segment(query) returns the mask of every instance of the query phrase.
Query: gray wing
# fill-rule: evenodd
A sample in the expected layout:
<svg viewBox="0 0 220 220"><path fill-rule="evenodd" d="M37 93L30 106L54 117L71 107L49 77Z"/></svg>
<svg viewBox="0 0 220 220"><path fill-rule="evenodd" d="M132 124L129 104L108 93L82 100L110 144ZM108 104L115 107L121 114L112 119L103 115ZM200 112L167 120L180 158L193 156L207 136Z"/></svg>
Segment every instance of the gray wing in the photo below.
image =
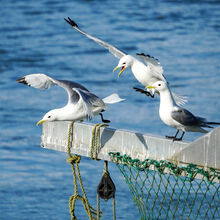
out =
<svg viewBox="0 0 220 220"><path fill-rule="evenodd" d="M137 53L136 56L141 59L145 61L145 62L150 68L150 69L153 73L158 79L163 81L166 82L166 79L163 74L163 68L160 63L158 59L154 58L155 57L148 55L143 54L145 53Z"/></svg>
<svg viewBox="0 0 220 220"><path fill-rule="evenodd" d="M89 92L85 87L77 83L69 81L63 80L57 80L50 77L44 74L29 74L31 75L27 75L17 80L17 82L22 83L35 88L40 89L49 89L51 86L56 85L57 85L63 88L67 91L68 95L68 102L75 103L77 103L79 99L79 96L77 92L72 89L73 88L78 88L87 92Z"/></svg>
<svg viewBox="0 0 220 220"><path fill-rule="evenodd" d="M94 115L93 114L92 112L93 108L98 107L99 107L104 110L105 109L105 105L103 101L98 97L92 93L88 91L80 89L81 88L72 88L72 90L76 92L82 100L82 104L83 110L86 114L89 119L92 119Z"/></svg>
<svg viewBox="0 0 220 220"><path fill-rule="evenodd" d="M83 90L78 88L78 89L76 88L72 88L79 93L80 93L80 95L84 101L88 103L94 107L99 107L104 109L105 107L105 105L102 99L101 99L94 94L88 91Z"/></svg>
<svg viewBox="0 0 220 220"><path fill-rule="evenodd" d="M183 108L178 108L178 110L172 111L171 115L173 119L180 123L181 124L182 124L186 126L200 126L205 125L205 119L203 118L197 117L192 114L192 113L187 110Z"/></svg>
<svg viewBox="0 0 220 220"><path fill-rule="evenodd" d="M91 35L87 33L80 29L76 23L68 17L68 20L64 18L67 23L76 30L87 37L91 39L103 47L109 50L109 52L113 54L116 57L120 59L122 57L126 55L126 53L122 51L110 44L95 37L94 37Z"/></svg>

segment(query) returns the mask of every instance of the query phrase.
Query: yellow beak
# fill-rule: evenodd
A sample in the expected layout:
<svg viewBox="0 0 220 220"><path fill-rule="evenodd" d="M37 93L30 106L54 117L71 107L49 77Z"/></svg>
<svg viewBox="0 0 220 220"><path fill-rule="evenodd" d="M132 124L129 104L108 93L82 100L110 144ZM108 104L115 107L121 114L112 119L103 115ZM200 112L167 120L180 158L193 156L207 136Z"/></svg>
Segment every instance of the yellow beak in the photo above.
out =
<svg viewBox="0 0 220 220"><path fill-rule="evenodd" d="M113 72L120 68L121 67L116 66L113 70Z"/></svg>
<svg viewBox="0 0 220 220"><path fill-rule="evenodd" d="M157 87L153 86L147 86L144 88L149 89L155 89Z"/></svg>
<svg viewBox="0 0 220 220"><path fill-rule="evenodd" d="M39 121L38 121L37 125L36 123L37 126L47 121L45 120L41 120Z"/></svg>
<svg viewBox="0 0 220 220"><path fill-rule="evenodd" d="M118 75L119 78L120 76L124 70L125 68L125 66L123 66ZM116 66L113 71L113 72L120 68L121 67Z"/></svg>

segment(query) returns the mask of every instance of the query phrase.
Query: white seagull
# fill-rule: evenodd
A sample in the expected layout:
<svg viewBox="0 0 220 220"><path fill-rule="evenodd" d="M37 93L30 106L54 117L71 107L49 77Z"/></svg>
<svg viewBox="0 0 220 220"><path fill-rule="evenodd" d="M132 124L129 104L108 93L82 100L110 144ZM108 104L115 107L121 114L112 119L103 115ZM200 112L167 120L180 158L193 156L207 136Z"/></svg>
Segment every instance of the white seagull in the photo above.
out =
<svg viewBox="0 0 220 220"><path fill-rule="evenodd" d="M186 131L187 132L199 132L206 133L209 132L202 128L205 127L210 128L214 128L208 125L220 125L220 123L214 122L207 122L205 118L198 117L193 115L192 113L187 110L183 108L178 106L175 101L167 83L163 81L159 81L150 86L146 87L149 89L155 89L160 95L160 100L159 115L162 121L167 125L173 127L177 129L175 136L165 136L168 138L181 141ZM182 131L182 135L178 139L177 136L180 130Z"/></svg>
<svg viewBox="0 0 220 220"><path fill-rule="evenodd" d="M113 72L114 71L120 68L122 69L120 71L118 75L119 77L127 67L130 67L136 79L145 87L151 85L157 81L161 80L162 81L166 82L166 80L163 74L163 68L160 63L159 60L149 55L146 55L142 53L138 53L136 54L138 58L142 59L147 65L144 64L134 57L120 50L114 46L91 35L87 33L80 29L76 23L68 17L68 20L64 18L67 23L76 30L87 37L91 39L103 47L109 50L109 52L113 54L116 57L120 59L118 65L114 68ZM173 95L178 104L183 104L187 101L186 98L179 95L173 93ZM149 90L153 93L151 94L150 92L137 88L133 87L136 91L144 93L148 96L154 97L154 90Z"/></svg>
<svg viewBox="0 0 220 220"><path fill-rule="evenodd" d="M52 85L57 85L65 89L68 95L68 101L67 105L61 108L54 109L46 113L42 119L37 123L37 125L41 124L47 121L81 121L87 118L91 120L94 116L99 114L103 122L106 123L111 122L108 120L104 120L101 112L106 111L108 104L111 104L123 101L125 99L122 99L115 93L103 99L101 99L94 94L90 92L83 86L75 82L68 81L64 80L58 80L50 77L44 74L31 74L23 77L17 80L16 81L38 89L49 89Z"/></svg>

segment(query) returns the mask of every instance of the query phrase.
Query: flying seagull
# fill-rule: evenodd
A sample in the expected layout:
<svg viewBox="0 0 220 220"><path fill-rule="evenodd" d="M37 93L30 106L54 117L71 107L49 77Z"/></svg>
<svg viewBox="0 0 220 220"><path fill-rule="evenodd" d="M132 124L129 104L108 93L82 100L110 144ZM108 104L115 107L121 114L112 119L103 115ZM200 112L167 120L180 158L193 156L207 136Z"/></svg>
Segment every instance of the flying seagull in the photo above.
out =
<svg viewBox="0 0 220 220"><path fill-rule="evenodd" d="M99 114L103 122L107 123L111 121L103 119L102 112L107 109L108 104L111 104L123 101L125 99L122 99L115 93L103 99L101 99L94 94L90 92L87 88L75 82L64 80L58 80L41 73L37 74L33 74L27 75L15 81L39 89L49 89L52 85L57 85L65 89L68 95L68 103L64 107L52 110L46 113L44 116L37 124L38 125L47 121L81 121L87 118L91 120L94 116Z"/></svg>
<svg viewBox="0 0 220 220"><path fill-rule="evenodd" d="M140 83L146 87L147 86L151 85L155 82L159 80L166 82L166 80L163 74L163 68L160 63L159 60L149 55L145 55L144 53L138 53L136 54L138 58L142 59L145 63L145 64L134 57L126 53L112 45L93 36L85 32L81 29L79 27L75 22L68 17L68 19L64 18L67 23L73 28L82 34L91 39L103 47L109 50L109 52L119 59L120 59L118 65L114 68L113 72L114 71L120 68L122 69L120 71L118 75L119 77L127 67L130 67L135 77ZM178 104L183 104L186 102L186 98L175 94L173 94L173 95ZM145 94L148 96L154 97L154 91L152 88L151 93L145 90ZM139 92L139 88L134 87L135 90Z"/></svg>
<svg viewBox="0 0 220 220"><path fill-rule="evenodd" d="M163 81L159 81L150 86L147 87L150 89L155 89L160 95L160 100L159 115L162 121L167 125L176 128L177 130L176 134L173 136L165 136L168 138L172 138L170 139L181 141L186 131L187 132L198 132L207 133L208 131L202 128L206 127L209 128L214 128L209 125L220 125L220 123L214 122L209 122L204 118L199 117L195 116L190 112L187 110L183 108L178 106L175 101L167 83ZM182 131L182 134L178 139L177 136L180 130Z"/></svg>

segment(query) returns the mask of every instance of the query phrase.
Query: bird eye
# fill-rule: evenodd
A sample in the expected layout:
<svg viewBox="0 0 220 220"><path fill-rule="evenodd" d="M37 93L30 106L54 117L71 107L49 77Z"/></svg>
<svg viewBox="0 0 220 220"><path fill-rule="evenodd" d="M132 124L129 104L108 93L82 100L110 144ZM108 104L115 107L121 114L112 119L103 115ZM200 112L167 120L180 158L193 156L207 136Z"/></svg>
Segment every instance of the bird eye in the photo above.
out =
<svg viewBox="0 0 220 220"><path fill-rule="evenodd" d="M158 84L158 86L161 86L161 84Z"/></svg>
<svg viewBox="0 0 220 220"><path fill-rule="evenodd" d="M124 63L126 62L122 63L124 65L127 63Z"/></svg>
<svg viewBox="0 0 220 220"><path fill-rule="evenodd" d="M48 118L51 118L51 116L48 116Z"/></svg>

